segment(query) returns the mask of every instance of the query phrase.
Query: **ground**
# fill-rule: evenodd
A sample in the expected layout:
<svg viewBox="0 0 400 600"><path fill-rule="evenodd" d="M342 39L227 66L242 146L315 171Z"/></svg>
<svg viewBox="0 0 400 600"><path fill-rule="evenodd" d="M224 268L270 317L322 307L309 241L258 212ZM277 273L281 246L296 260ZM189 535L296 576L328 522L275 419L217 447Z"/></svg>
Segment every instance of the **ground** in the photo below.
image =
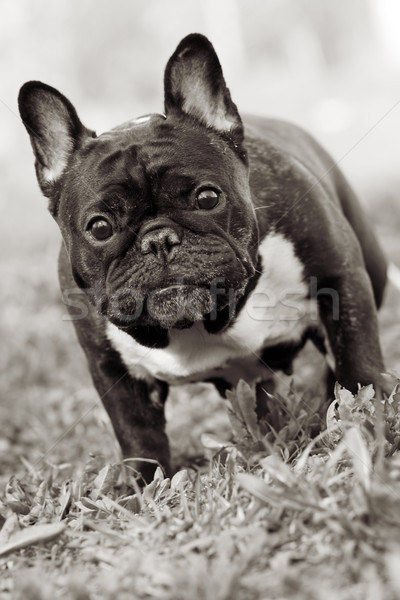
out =
<svg viewBox="0 0 400 600"><path fill-rule="evenodd" d="M323 392L307 359L299 365L298 384L302 390L308 381L314 389L301 399L293 392L274 402L273 429L261 429L253 421L251 392L243 385L225 404L206 386L183 387L168 404L168 427L175 462L180 468L171 481L157 471L155 481L142 491L136 485L131 463L122 463L110 425L90 381L83 356L59 298L56 275L57 238L18 242L2 261L0 335L5 342L0 349L3 372L1 380L0 489L0 598L47 600L64 597L69 600L146 598L212 600L292 598L297 600L394 599L400 596L400 530L398 517L400 498L400 461L396 450L399 444L396 410L400 397L396 394L384 406L359 397L357 412L354 399L343 394L330 422L343 422L332 434L310 437L325 420L324 408L318 406ZM388 369L400 369L400 292L390 285L380 317L382 344ZM388 256L400 265L398 198L383 194L373 207L373 217ZM232 444L232 425L236 435Z"/></svg>

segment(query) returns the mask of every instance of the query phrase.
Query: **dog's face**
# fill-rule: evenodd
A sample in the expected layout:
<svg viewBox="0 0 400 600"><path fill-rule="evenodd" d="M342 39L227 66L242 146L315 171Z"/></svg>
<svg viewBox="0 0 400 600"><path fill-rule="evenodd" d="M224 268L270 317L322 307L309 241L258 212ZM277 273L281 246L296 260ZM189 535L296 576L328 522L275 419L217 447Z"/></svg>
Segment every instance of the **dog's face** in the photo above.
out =
<svg viewBox="0 0 400 600"><path fill-rule="evenodd" d="M26 83L20 93L20 112L29 133L35 154L38 179L44 194L50 198L50 209L60 227L71 261L74 278L79 286L87 291L112 323L132 333L139 326L186 327L202 319L209 322L209 331L221 330L234 315L234 306L254 272L257 249L257 227L249 191L247 158L243 144L242 123L224 82L219 62L211 45L202 37L194 35L186 37L168 63L165 74L165 115L152 115L129 122L98 137L82 125L69 101L54 89L37 82Z"/></svg>

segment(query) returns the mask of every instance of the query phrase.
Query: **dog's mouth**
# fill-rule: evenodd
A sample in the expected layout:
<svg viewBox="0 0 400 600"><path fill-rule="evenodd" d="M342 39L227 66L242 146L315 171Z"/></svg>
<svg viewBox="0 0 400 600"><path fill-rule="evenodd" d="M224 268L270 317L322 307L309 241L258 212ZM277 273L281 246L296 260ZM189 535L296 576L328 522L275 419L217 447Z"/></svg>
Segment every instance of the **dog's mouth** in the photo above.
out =
<svg viewBox="0 0 400 600"><path fill-rule="evenodd" d="M196 322L204 321L207 330L219 330L226 325L233 317L237 300L242 296L242 290L236 290L234 294L225 290L217 288L200 286L185 283L169 285L151 291L140 305L132 298L130 303L125 295L124 310L118 310L115 303L112 309L107 311L109 320L120 328L129 332L133 328L148 325L169 329L173 328L182 329L190 327Z"/></svg>
<svg viewBox="0 0 400 600"><path fill-rule="evenodd" d="M162 327L168 329L175 327L182 328L190 326L193 323L201 320L205 315L216 311L216 304L211 293L207 288L190 285L173 285L157 290L149 295L147 301L147 312L150 318L156 322Z"/></svg>

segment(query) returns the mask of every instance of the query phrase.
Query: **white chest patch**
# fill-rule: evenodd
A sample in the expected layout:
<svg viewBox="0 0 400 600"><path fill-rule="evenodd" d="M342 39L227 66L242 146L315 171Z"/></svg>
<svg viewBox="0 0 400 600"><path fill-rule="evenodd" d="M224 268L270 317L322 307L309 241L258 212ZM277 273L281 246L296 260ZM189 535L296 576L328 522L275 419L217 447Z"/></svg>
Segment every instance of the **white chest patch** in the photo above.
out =
<svg viewBox="0 0 400 600"><path fill-rule="evenodd" d="M303 266L295 254L293 244L280 234L271 233L261 243L259 250L262 261L262 271L255 288L249 295L234 324L226 331L220 334L208 334L201 322L195 324L189 329L171 330L169 346L162 349L148 348L137 343L133 338L110 323L107 326L107 335L114 348L120 353L122 359L132 376L141 378L156 377L172 384L200 380L212 376L225 377L232 382L248 375L247 379L257 379L263 375L257 372L263 369L258 359L260 351L265 347L285 342L300 341L302 335L309 326L318 322L318 312L315 300L307 299L308 287L303 278Z"/></svg>

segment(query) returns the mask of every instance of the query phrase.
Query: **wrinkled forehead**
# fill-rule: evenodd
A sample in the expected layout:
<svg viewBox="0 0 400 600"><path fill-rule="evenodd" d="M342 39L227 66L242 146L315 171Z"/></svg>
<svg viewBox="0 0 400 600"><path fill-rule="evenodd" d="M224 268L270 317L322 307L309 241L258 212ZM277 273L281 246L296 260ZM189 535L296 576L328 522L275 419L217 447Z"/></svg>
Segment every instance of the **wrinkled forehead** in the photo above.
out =
<svg viewBox="0 0 400 600"><path fill-rule="evenodd" d="M218 175L217 170L222 177L228 177L227 172L233 157L226 144L218 135L211 134L201 126L188 127L176 120L159 115L151 115L135 119L90 140L79 152L79 164L91 177L110 178L121 181L130 179L151 181L160 176L167 177L177 172L183 174L186 170L189 174L195 172L204 177Z"/></svg>

